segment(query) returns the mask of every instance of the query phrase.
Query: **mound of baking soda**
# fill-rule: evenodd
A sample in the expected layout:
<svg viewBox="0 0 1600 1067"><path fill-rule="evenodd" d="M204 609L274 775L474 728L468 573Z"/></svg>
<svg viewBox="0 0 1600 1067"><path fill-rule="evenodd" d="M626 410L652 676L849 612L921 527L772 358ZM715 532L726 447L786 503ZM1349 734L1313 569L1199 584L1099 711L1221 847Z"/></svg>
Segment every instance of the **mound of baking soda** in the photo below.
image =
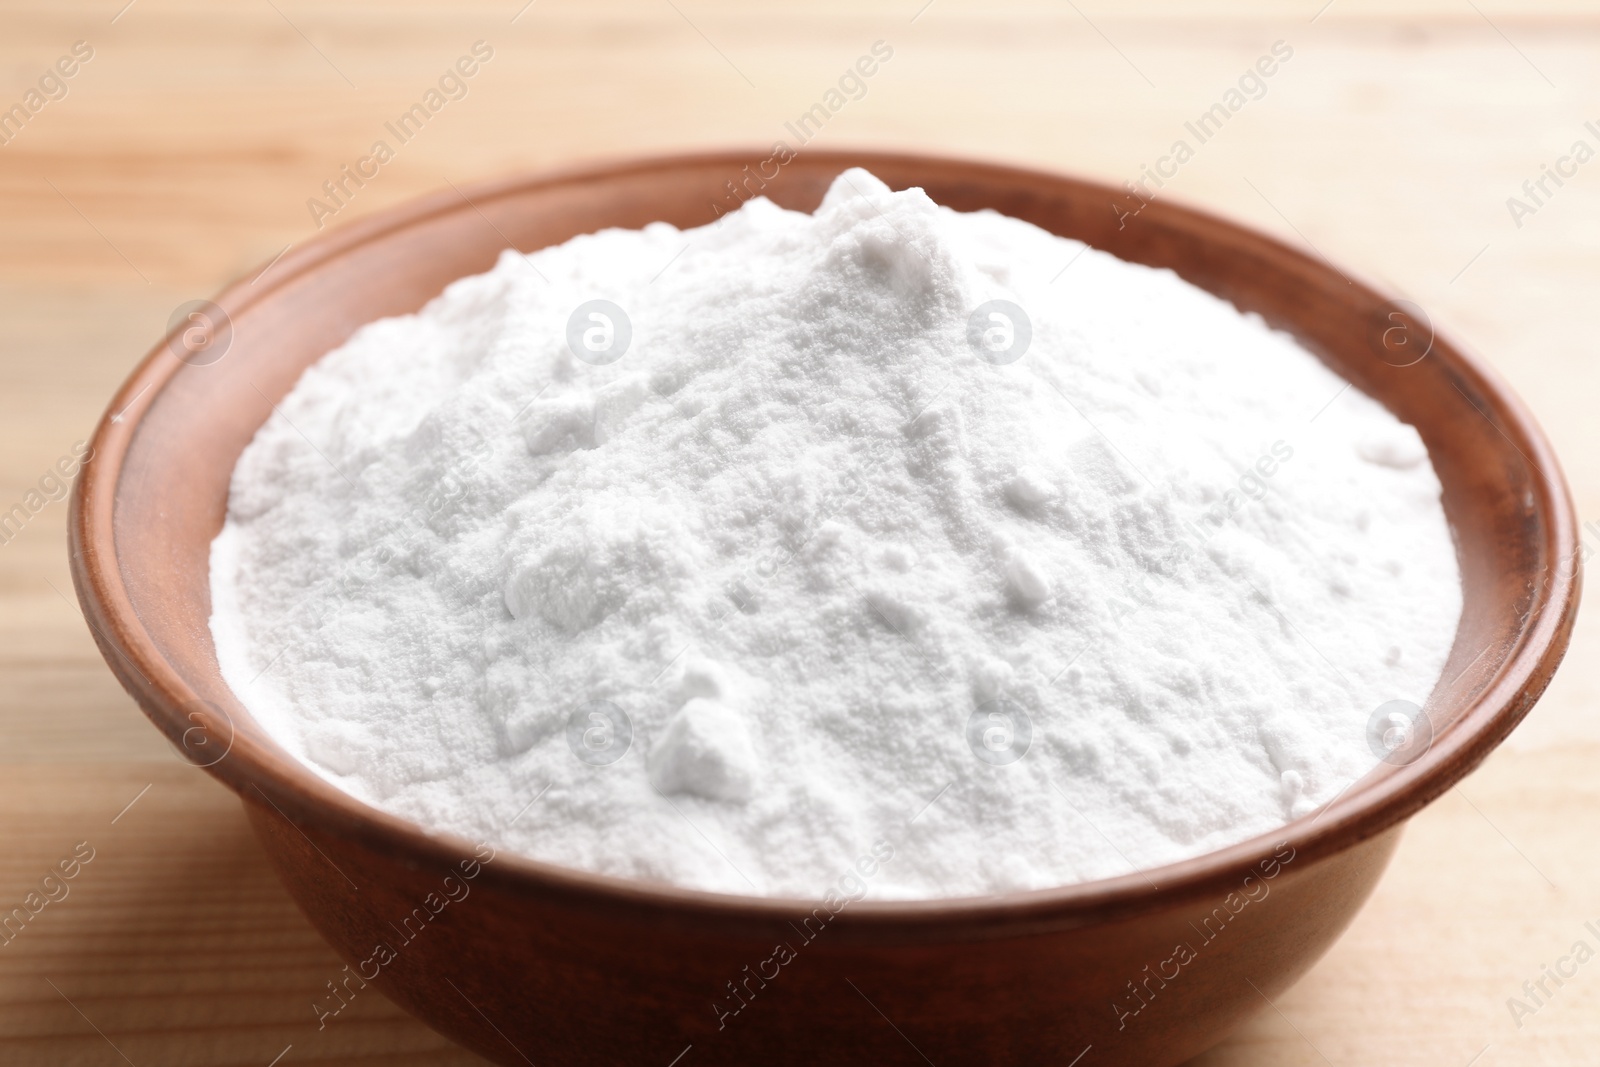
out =
<svg viewBox="0 0 1600 1067"><path fill-rule="evenodd" d="M755 199L706 228L607 230L528 255L508 250L490 272L456 281L417 314L370 323L306 372L240 457L212 563L213 629L226 680L278 741L334 784L393 814L566 866L728 892L812 897L869 854L875 897L940 897L1052 886L1155 866L1267 832L1331 799L1382 756L1368 735L1375 709L1423 704L1442 670L1462 607L1458 568L1436 478L1418 434L1262 321L1187 283L992 212L956 213L855 169L840 175L814 215Z"/></svg>

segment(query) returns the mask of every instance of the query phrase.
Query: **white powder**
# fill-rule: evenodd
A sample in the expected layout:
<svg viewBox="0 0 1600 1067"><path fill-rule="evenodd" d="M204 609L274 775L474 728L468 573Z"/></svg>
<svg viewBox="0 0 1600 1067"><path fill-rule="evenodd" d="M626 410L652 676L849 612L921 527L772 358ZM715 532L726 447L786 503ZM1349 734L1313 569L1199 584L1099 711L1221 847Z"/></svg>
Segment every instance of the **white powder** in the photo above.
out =
<svg viewBox="0 0 1600 1067"><path fill-rule="evenodd" d="M1375 765L1368 717L1387 700L1424 701L1441 671L1460 612L1459 574L1435 476L1417 435L1290 340L1168 272L1137 267L996 213L958 214L855 170L841 176L814 217L755 200L710 228L599 232L526 257L508 251L490 273L460 280L418 314L372 323L309 370L241 457L213 560L214 632L225 676L274 737L334 783L391 813L569 866L731 892L813 896L881 838L896 850L872 882L878 896L931 897L1060 885L1192 856L1270 829L1327 801ZM624 308L599 319L573 310L595 299Z"/></svg>

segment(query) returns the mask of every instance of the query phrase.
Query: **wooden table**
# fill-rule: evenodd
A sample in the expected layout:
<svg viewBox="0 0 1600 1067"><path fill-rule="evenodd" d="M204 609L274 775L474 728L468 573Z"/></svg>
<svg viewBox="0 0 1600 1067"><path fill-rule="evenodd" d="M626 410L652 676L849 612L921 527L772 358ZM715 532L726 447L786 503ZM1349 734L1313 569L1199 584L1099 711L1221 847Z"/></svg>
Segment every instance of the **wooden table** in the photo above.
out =
<svg viewBox="0 0 1600 1067"><path fill-rule="evenodd" d="M1533 204L1520 188L1582 139L1600 148L1600 16L1583 0L1176 0L796 2L779 6L708 0L422 2L92 2L0 4L0 107L17 101L82 40L92 52L0 153L0 511L19 501L89 430L109 395L182 301L205 295L316 232L308 201L479 39L495 52L468 87L341 209L337 223L443 185L585 159L696 147L771 143L879 39L895 50L865 92L829 120L818 142L927 148L1071 170L1116 181L1137 177L1276 40L1294 55L1163 190L1301 241L1404 292L1494 361L1545 421L1586 515L1600 507L1600 366L1592 357L1600 246L1600 161L1586 164ZM311 1003L338 964L274 881L231 795L171 755L102 665L74 604L63 551L66 504L48 501L0 554L0 911L20 903L58 860L93 849L69 890L0 950L0 1062L24 1064L476 1063L373 993L319 1033ZM1200 1065L1586 1065L1600 1059L1600 962L1588 961L1532 1014L1515 1020L1507 1002L1581 940L1600 951L1600 861L1596 857L1600 724L1593 715L1600 627L1582 623L1564 669L1527 724L1479 773L1416 819L1378 894L1337 947L1299 984Z"/></svg>

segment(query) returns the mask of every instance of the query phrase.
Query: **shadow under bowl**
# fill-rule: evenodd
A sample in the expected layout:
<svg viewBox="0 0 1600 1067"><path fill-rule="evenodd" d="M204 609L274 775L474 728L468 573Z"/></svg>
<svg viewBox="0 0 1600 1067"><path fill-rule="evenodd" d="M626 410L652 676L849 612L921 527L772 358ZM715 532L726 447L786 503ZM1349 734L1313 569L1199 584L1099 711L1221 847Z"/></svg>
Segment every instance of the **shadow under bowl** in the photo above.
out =
<svg viewBox="0 0 1600 1067"><path fill-rule="evenodd" d="M240 795L270 860L311 921L352 966L338 978L351 991L367 981L441 1032L499 1063L615 1064L1068 1063L1168 1066L1202 1052L1299 977L1338 936L1375 886L1406 819L1466 774L1514 727L1545 687L1568 643L1579 594L1575 516L1553 453L1531 417L1494 374L1428 325L1426 315L1273 238L1165 201L1119 220L1125 197L1104 185L1014 168L904 154L808 151L781 166L764 154L725 153L638 161L454 190L379 214L296 247L260 275L226 290L207 311L214 344L195 348L176 335L159 344L113 399L73 495L71 565L83 612L112 671L174 745ZM858 165L961 211L992 208L1139 263L1166 268L1284 330L1422 434L1442 484L1464 582L1464 611L1450 660L1426 707L1434 741L1410 762L1380 765L1326 807L1267 836L1159 869L1069 887L972 899L853 903L836 914L812 901L736 897L604 877L505 854L474 866L474 845L385 814L333 788L274 743L220 677L209 629L208 547L224 521L230 475L242 450L307 366L373 319L415 311L455 278L489 269L507 242L530 251L605 227L705 224L736 205L741 182L789 208L812 210L840 170ZM321 987L306 994L331 1012L340 1003Z"/></svg>

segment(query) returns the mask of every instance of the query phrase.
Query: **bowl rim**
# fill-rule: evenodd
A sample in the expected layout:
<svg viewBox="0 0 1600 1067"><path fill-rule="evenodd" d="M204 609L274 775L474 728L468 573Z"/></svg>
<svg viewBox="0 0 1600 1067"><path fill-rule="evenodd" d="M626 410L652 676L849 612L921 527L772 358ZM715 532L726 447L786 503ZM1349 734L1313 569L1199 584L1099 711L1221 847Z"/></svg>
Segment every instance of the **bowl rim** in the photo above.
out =
<svg viewBox="0 0 1600 1067"><path fill-rule="evenodd" d="M1268 833L1184 860L1092 881L984 896L854 901L846 908L850 921L833 941L914 927L1015 932L1029 924L1082 926L1237 888L1272 851L1288 842L1299 870L1395 828L1474 769L1509 734L1543 692L1568 646L1582 586L1576 513L1553 449L1521 399L1480 359L1436 327L1435 349L1447 352L1457 377L1495 400L1502 420L1495 427L1529 461L1536 507L1545 513L1545 557L1574 563L1554 570L1530 606L1531 621L1483 690L1419 758L1407 765L1356 780L1327 804ZM151 404L128 413L142 395L156 396L185 366L168 357L165 337L153 347L112 398L92 435L90 456L73 488L69 521L69 561L82 613L109 666L148 716L175 745L191 724L183 709L201 700L144 629L122 580L114 527L115 497L129 449ZM722 167L732 174L767 151L736 148L629 158L568 166L444 189L329 229L226 287L213 300L236 314L264 301L304 272L357 247L433 218L532 190L676 168ZM237 735L226 757L204 769L259 810L253 790L302 832L302 822L387 857L448 867L473 854L474 842L382 811L333 785L280 747ZM482 873L504 890L638 913L642 909L693 918L769 923L811 911L820 899L726 893L589 872L501 850ZM879 164L963 171L975 181L1044 182L1118 196L1110 185L1046 170L921 152L845 148L805 150L802 156L832 169ZM1384 288L1259 230L1165 196L1143 208L1148 217L1218 227L1319 271L1334 269L1376 302L1393 298Z"/></svg>

